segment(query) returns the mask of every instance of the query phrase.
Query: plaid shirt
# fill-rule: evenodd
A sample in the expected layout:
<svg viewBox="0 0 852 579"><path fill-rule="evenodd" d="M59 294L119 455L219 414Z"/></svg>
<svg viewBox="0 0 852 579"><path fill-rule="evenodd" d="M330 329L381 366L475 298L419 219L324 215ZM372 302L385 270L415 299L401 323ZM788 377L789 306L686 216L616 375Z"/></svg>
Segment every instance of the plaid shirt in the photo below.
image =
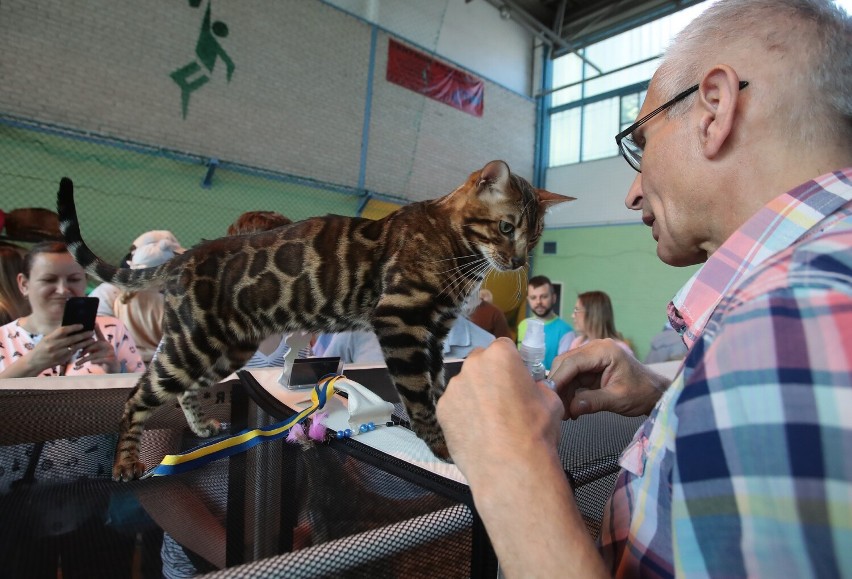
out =
<svg viewBox="0 0 852 579"><path fill-rule="evenodd" d="M773 200L729 238L677 295L670 308L670 320L692 346L676 378L621 457L622 470L603 519L601 552L617 576L852 576L852 201L852 167L813 180Z"/></svg>

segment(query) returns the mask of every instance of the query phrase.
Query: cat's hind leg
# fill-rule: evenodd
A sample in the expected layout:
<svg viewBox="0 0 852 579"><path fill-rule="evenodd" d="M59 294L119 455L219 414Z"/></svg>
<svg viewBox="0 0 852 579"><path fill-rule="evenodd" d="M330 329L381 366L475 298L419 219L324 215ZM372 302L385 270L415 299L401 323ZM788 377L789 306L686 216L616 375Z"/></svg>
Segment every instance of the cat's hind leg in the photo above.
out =
<svg viewBox="0 0 852 579"><path fill-rule="evenodd" d="M226 356L220 356L205 375L197 379L193 387L186 390L178 395L178 400L190 428L197 436L205 438L217 434L221 431L221 424L217 419L205 417L203 410L198 398L198 392L200 388L209 387L219 382L235 371L243 367L250 358L257 346L233 346Z"/></svg>
<svg viewBox="0 0 852 579"><path fill-rule="evenodd" d="M182 409L190 428L197 436L205 438L219 433L221 429L221 424L217 419L205 417L201 406L198 399L198 392L195 388L182 393L178 397L178 401Z"/></svg>
<svg viewBox="0 0 852 579"><path fill-rule="evenodd" d="M220 429L220 424L216 419L204 417L196 395L198 387L214 384L229 374L234 362L217 363L205 369L202 364L191 364L195 371L190 373L180 369L171 362L174 355L170 356L161 348L140 378L125 404L113 468L113 479L127 481L137 478L144 473L145 466L139 459L140 444L145 422L153 410L165 403L178 399L191 429L198 435L204 437L217 433Z"/></svg>

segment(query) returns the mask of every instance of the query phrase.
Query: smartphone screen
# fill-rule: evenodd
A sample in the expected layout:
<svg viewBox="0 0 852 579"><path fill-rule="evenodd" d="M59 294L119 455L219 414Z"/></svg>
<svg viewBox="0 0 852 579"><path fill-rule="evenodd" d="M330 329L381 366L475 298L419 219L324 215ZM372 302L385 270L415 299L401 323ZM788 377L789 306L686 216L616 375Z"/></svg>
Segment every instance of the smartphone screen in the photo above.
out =
<svg viewBox="0 0 852 579"><path fill-rule="evenodd" d="M83 324L83 331L90 332L94 332L95 320L99 303L99 298L95 297L71 297L66 302L63 316L62 325L65 326L76 324Z"/></svg>
<svg viewBox="0 0 852 579"><path fill-rule="evenodd" d="M309 388L314 386L318 383L320 379L329 374L341 374L343 366L340 357L325 357L323 358L314 358L298 359L294 360L288 388L294 389Z"/></svg>

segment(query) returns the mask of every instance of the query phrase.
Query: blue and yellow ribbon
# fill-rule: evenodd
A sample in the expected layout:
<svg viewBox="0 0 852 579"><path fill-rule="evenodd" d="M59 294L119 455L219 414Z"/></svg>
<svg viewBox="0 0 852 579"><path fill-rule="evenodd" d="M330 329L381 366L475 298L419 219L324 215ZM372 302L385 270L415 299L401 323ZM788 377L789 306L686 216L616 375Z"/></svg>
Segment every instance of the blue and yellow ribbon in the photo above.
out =
<svg viewBox="0 0 852 579"><path fill-rule="evenodd" d="M322 378L314 388L311 394L311 405L294 416L282 422L268 426L241 432L220 440L206 444L180 454L165 456L159 465L149 472L145 476L160 476L183 473L203 466L211 462L247 451L261 443L286 437L293 426L301 422L318 410L324 407L327 402L335 393L334 385L337 380L344 377L343 375L330 375Z"/></svg>

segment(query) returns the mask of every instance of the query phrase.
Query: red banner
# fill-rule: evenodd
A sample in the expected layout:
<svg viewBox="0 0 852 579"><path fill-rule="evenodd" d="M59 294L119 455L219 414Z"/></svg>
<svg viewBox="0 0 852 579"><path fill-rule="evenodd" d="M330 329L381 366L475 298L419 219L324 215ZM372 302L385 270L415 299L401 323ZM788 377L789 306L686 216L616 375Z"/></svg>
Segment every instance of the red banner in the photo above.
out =
<svg viewBox="0 0 852 579"><path fill-rule="evenodd" d="M390 39L389 46L386 79L390 82L394 83L478 117L482 117L484 104L484 85L483 81L467 73L436 60L423 53Z"/></svg>

